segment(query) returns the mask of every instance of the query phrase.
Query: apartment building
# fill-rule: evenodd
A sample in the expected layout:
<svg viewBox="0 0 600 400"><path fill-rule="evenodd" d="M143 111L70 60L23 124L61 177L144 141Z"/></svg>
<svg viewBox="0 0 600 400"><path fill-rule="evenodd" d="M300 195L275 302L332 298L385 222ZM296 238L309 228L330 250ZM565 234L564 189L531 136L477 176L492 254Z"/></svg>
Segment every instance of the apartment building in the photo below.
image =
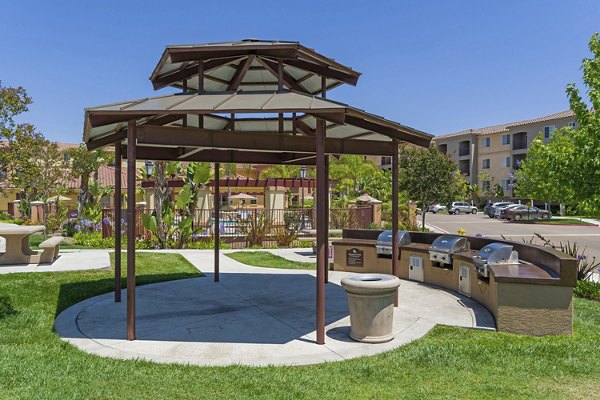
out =
<svg viewBox="0 0 600 400"><path fill-rule="evenodd" d="M470 183L479 185L482 191L493 191L497 184L503 189L505 199L514 197L511 187L511 174L520 167L521 161L525 159L533 139L541 133L545 142L549 141L555 131L565 126L576 126L574 114L570 109L561 112L536 118L475 129L471 129L444 135L436 136L434 140L439 149L450 156L456 162L459 169Z"/></svg>

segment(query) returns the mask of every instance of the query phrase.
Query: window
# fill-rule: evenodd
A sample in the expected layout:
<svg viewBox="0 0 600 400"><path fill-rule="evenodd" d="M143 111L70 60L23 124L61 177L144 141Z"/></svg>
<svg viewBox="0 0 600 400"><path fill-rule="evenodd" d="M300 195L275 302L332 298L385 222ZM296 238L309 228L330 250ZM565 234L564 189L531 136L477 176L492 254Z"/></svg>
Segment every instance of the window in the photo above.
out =
<svg viewBox="0 0 600 400"><path fill-rule="evenodd" d="M463 141L459 143L459 157L464 156L466 156L470 155L470 148L471 144L470 141Z"/></svg>
<svg viewBox="0 0 600 400"><path fill-rule="evenodd" d="M438 147L439 151L444 154L448 153L447 152L447 144L439 144Z"/></svg>
<svg viewBox="0 0 600 400"><path fill-rule="evenodd" d="M483 191L489 191L491 186L490 185L490 181L486 180L484 181L482 181L482 187Z"/></svg>
<svg viewBox="0 0 600 400"><path fill-rule="evenodd" d="M483 137L482 143L482 147L487 148L491 147L490 146L490 137L485 137L484 139Z"/></svg>
<svg viewBox="0 0 600 400"><path fill-rule="evenodd" d="M572 128L576 128L577 125L576 122L568 122L567 125L568 126Z"/></svg>
<svg viewBox="0 0 600 400"><path fill-rule="evenodd" d="M8 174L7 169L1 169L0 172L0 181L3 182L7 180L7 178Z"/></svg>
<svg viewBox="0 0 600 400"><path fill-rule="evenodd" d="M392 157L388 156L384 156L386 157L381 157L381 165L391 165L392 163Z"/></svg>
<svg viewBox="0 0 600 400"><path fill-rule="evenodd" d="M548 126L544 127L544 137L545 139L549 139L553 134L556 129L556 126L554 125L550 125L552 126Z"/></svg>
<svg viewBox="0 0 600 400"><path fill-rule="evenodd" d="M502 188L505 190L509 190L510 188L511 181L509 180L502 180L501 183Z"/></svg>
<svg viewBox="0 0 600 400"><path fill-rule="evenodd" d="M483 159L483 164L482 168L485 169L489 169L490 167L490 159Z"/></svg>
<svg viewBox="0 0 600 400"><path fill-rule="evenodd" d="M505 134L507 135L502 135L502 145L509 145L510 143L510 134Z"/></svg>
<svg viewBox="0 0 600 400"><path fill-rule="evenodd" d="M511 166L511 157L509 156L503 158L503 162L502 163L503 167L508 168Z"/></svg>

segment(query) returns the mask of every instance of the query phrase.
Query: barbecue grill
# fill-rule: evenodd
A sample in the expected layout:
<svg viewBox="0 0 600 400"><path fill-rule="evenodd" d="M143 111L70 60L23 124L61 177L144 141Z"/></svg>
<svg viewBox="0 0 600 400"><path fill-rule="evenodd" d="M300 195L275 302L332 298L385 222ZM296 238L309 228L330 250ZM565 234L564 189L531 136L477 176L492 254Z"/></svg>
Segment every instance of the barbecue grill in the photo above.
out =
<svg viewBox="0 0 600 400"><path fill-rule="evenodd" d="M476 256L473 257L474 265L479 275L486 278L489 277L489 273L488 269L489 265L506 264L518 264L519 260L517 252L513 250L513 246L502 243L491 243L481 248Z"/></svg>
<svg viewBox="0 0 600 400"><path fill-rule="evenodd" d="M378 255L392 255L392 240L393 236L391 230L384 230L378 237L376 244L376 250ZM397 245L400 246L406 245L411 243L410 233L405 231L398 231L398 236Z"/></svg>
<svg viewBox="0 0 600 400"><path fill-rule="evenodd" d="M467 237L451 235L441 235L434 240L431 245L429 251L431 261L438 262L441 264L452 264L452 254L469 251L470 247Z"/></svg>

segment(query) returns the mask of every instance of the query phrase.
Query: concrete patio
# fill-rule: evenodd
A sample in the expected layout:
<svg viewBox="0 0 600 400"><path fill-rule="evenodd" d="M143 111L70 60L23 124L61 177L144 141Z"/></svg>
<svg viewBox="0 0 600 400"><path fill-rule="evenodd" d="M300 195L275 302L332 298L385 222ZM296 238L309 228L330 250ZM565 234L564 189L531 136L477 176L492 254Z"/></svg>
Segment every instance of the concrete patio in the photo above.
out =
<svg viewBox="0 0 600 400"><path fill-rule="evenodd" d="M284 270L250 267L221 255L221 283L212 282L212 251L180 251L194 265L205 273L207 277L139 286L137 290L137 341L126 341L126 303L114 303L114 295L110 293L85 300L62 312L55 321L55 329L62 338L86 352L109 357L128 359L141 359L164 363L181 363L199 365L305 365L377 354L400 346L423 336L437 324L441 324L473 328L494 329L494 320L488 311L476 302L454 293L409 281L402 281L400 288L400 305L395 312L394 330L396 337L391 342L373 345L356 342L348 338L350 327L346 296L338 282L348 273L332 272L327 286L326 331L326 345L315 345L315 271ZM304 249L280 251L278 255L311 261Z"/></svg>

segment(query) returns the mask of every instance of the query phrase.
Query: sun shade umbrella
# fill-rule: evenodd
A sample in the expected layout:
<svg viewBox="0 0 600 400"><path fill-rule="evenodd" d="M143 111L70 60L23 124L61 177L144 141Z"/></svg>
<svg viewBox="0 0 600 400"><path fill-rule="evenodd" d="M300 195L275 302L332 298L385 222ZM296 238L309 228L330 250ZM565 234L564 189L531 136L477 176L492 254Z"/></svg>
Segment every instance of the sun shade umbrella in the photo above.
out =
<svg viewBox="0 0 600 400"><path fill-rule="evenodd" d="M249 200L253 200L257 199L253 196L249 195L245 193L241 193L234 195L230 196L230 199Z"/></svg>
<svg viewBox="0 0 600 400"><path fill-rule="evenodd" d="M54 196L50 197L45 201L49 202L66 201L68 201L72 199L70 198L65 196L59 195Z"/></svg>
<svg viewBox="0 0 600 400"><path fill-rule="evenodd" d="M367 194L364 194L362 195L356 199L356 201L363 202L380 202L380 201Z"/></svg>

